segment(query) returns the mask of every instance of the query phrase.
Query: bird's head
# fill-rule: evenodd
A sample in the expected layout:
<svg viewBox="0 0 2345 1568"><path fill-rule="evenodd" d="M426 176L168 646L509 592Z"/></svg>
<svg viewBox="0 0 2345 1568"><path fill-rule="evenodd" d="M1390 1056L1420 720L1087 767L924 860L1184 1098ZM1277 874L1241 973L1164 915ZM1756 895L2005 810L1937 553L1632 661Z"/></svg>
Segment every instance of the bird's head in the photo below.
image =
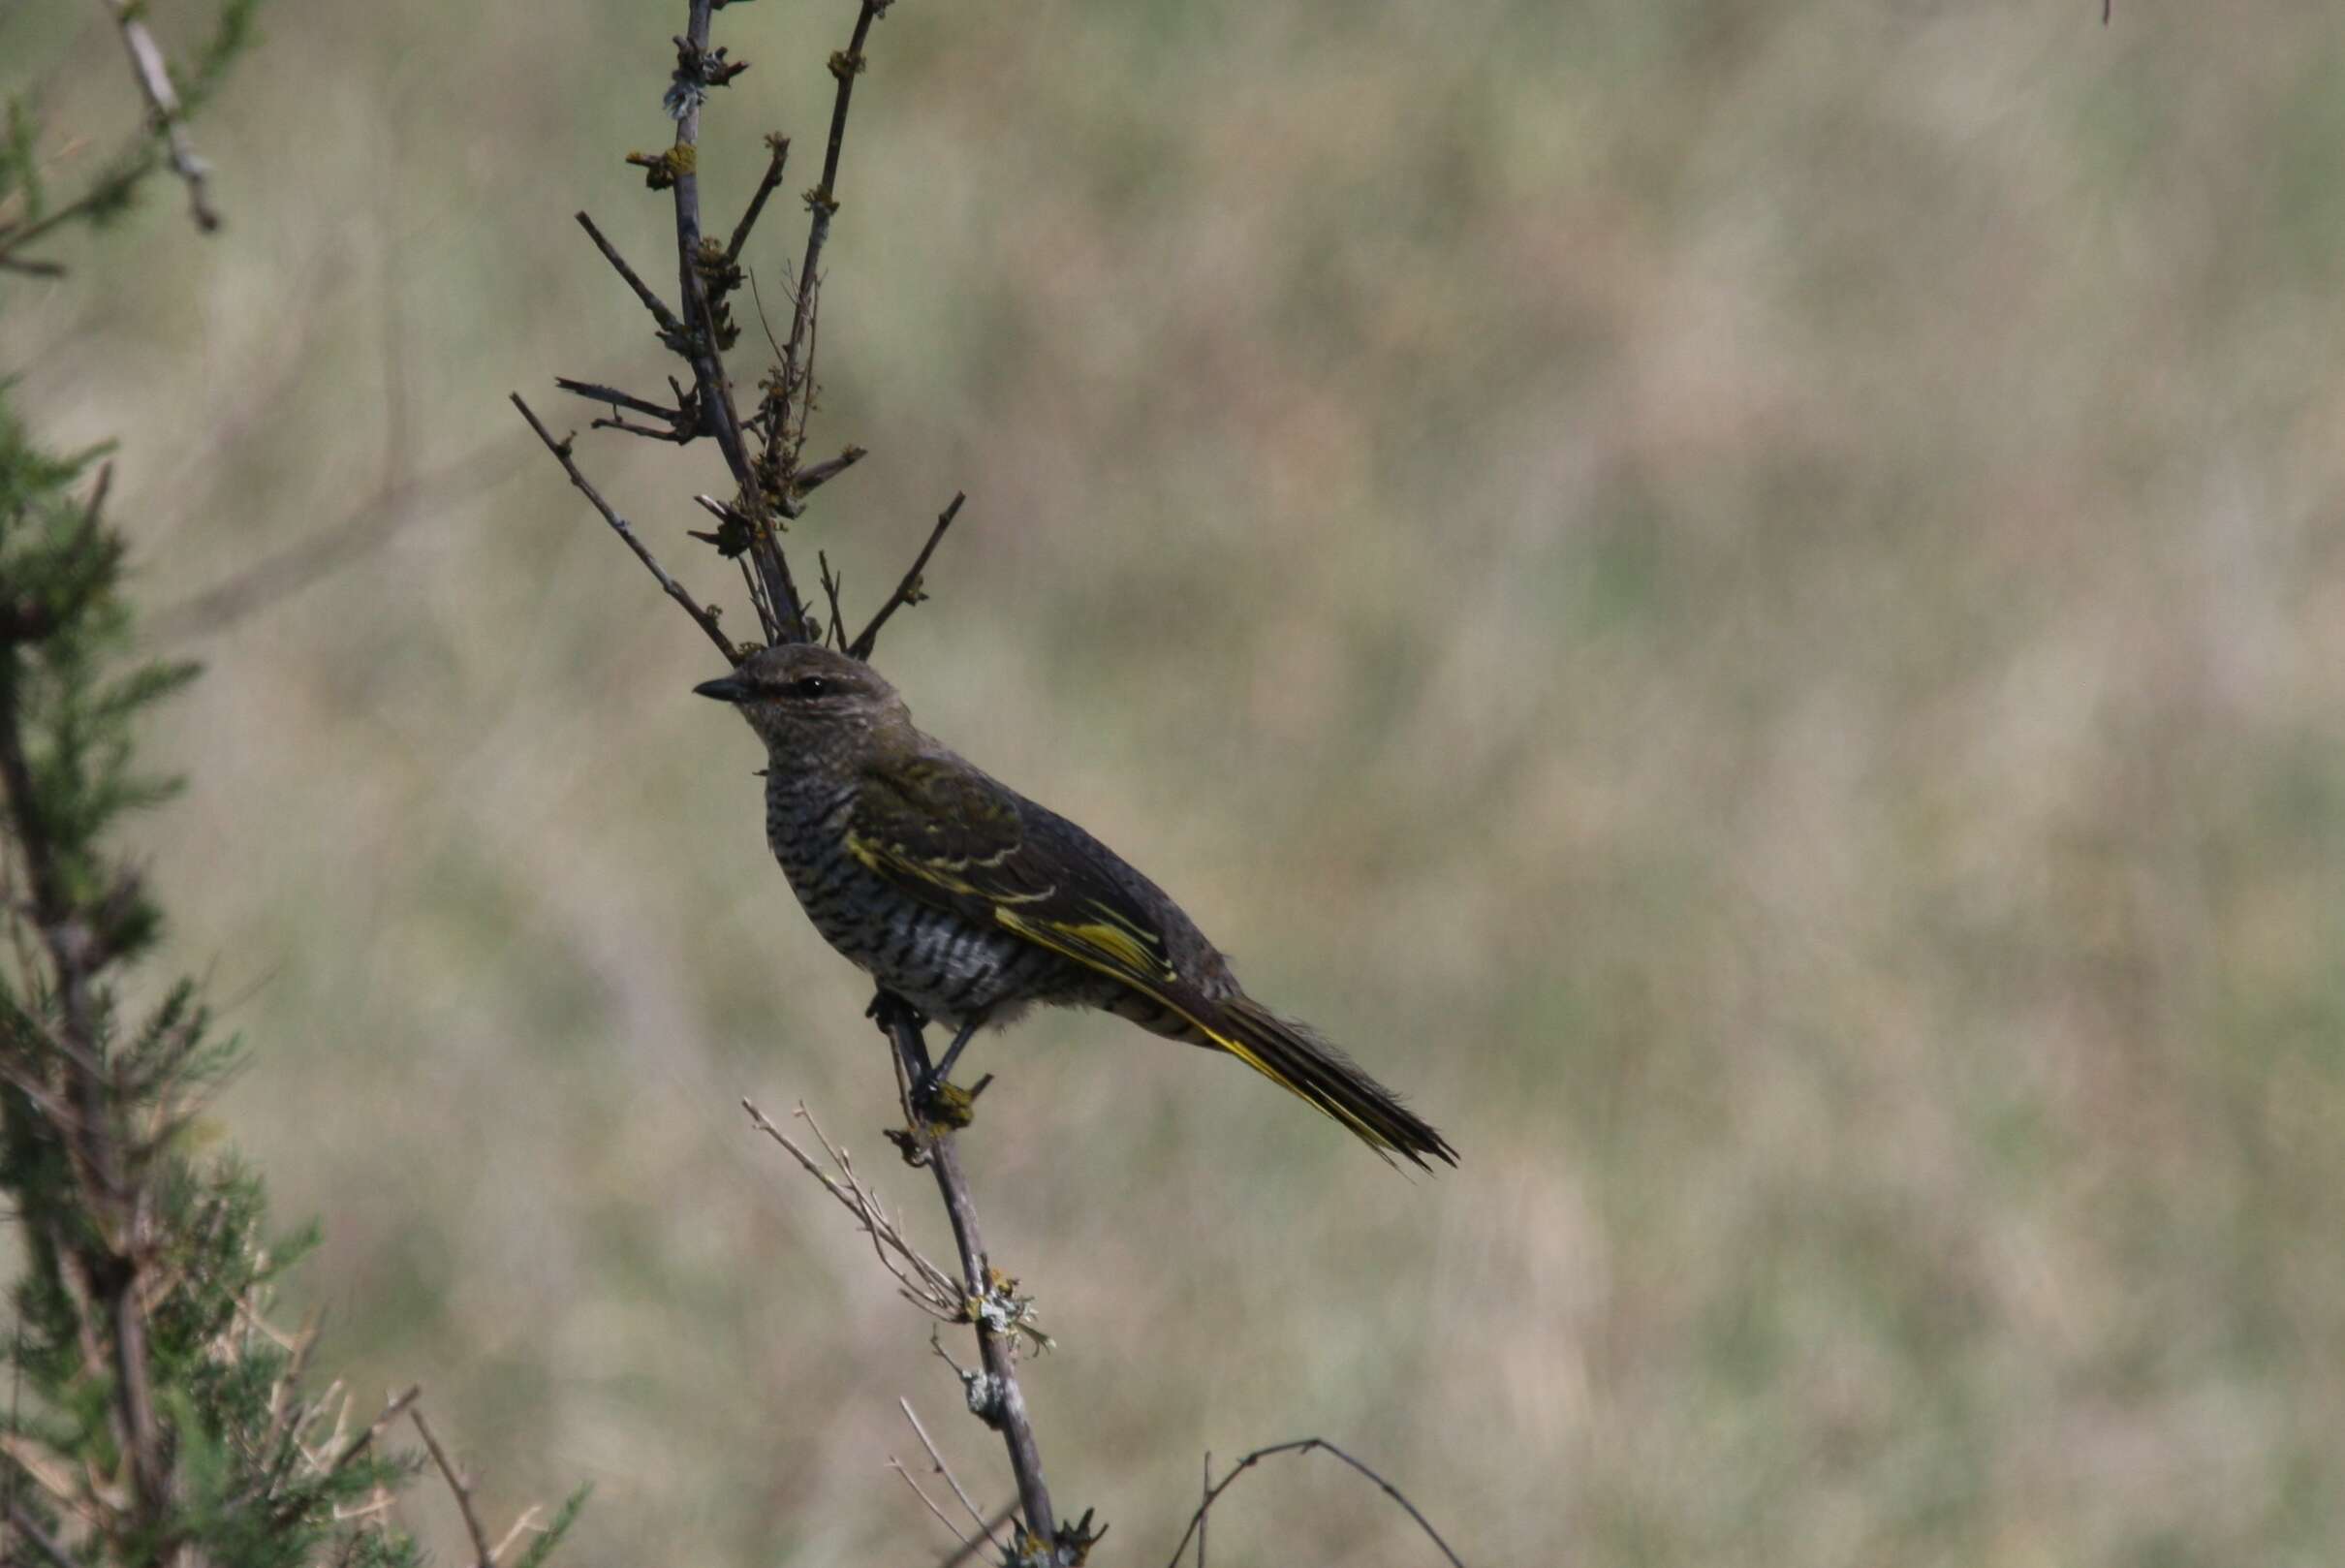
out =
<svg viewBox="0 0 2345 1568"><path fill-rule="evenodd" d="M785 643L762 649L738 665L732 674L697 685L696 694L732 704L766 743L774 761L795 764L832 754L843 746L857 750L911 733L909 709L893 687L866 664L844 653L808 643Z"/></svg>

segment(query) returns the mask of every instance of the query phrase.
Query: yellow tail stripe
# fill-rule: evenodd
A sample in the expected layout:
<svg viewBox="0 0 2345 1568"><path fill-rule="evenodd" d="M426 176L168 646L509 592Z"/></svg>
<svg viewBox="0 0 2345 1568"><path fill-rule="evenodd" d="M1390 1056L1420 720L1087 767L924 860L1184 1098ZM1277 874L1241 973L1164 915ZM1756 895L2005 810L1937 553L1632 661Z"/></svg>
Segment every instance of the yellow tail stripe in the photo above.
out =
<svg viewBox="0 0 2345 1568"><path fill-rule="evenodd" d="M1392 1141L1339 1103L1324 1098L1275 1070L1245 1045L1204 1022L1195 1014L1160 991L1068 941L1054 940L1051 927L1025 920L1011 909L995 908L996 921L1023 938L1087 966L1136 990L1185 1019L1215 1045L1380 1150L1399 1147Z"/></svg>

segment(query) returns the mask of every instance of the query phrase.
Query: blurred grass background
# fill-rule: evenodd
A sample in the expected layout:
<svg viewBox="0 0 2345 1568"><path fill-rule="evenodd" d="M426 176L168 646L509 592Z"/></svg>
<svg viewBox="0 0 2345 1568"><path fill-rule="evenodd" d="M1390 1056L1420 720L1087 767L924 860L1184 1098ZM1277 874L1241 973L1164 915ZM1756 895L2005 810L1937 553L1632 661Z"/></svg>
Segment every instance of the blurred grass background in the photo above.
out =
<svg viewBox="0 0 2345 1568"><path fill-rule="evenodd" d="M1323 1023L1454 1136L1464 1170L1412 1186L1244 1072L1104 1021L1053 1019L980 1048L995 1085L972 1155L997 1259L1035 1287L1061 1343L1027 1386L1061 1504L1101 1506L1114 1561L1155 1561L1192 1502L1200 1455L1319 1431L1397 1479L1477 1564L2331 1564L2345 1548L2345 965L2344 16L2320 6L2076 4L1041 0L894 8L856 104L825 300L819 448L873 448L803 526L867 609L957 486L972 502L882 659L930 729L1111 840L1188 903L1262 992ZM305 593L170 645L211 666L159 746L194 784L149 830L182 963L209 971L260 1055L222 1110L288 1214L328 1222L303 1286L359 1389L421 1378L500 1513L597 1483L571 1563L921 1561L941 1532L884 1469L909 1394L988 1501L1008 1479L864 1245L735 1109L807 1101L940 1248L923 1183L883 1157L890 1086L858 978L811 936L762 846L751 737L689 693L710 656L512 417L508 388L579 427L551 375L657 386L648 323L570 221L585 205L656 281L669 210L619 159L666 139L658 104L680 7L594 0L499 7L326 3L269 11L266 46L203 129L231 228L201 245L165 193L68 282L9 280L0 352L62 441L123 436L117 497L161 611L394 494L364 552ZM718 39L755 63L708 116L703 163L712 221L729 224L781 128L809 184L851 7L766 4L722 12ZM1233 1562L1420 1564L1424 1543L1356 1481L1308 1459L1248 1480L1214 1530ZM99 134L131 115L116 41L94 7L32 0L0 14L0 56L48 81L53 123ZM679 539L717 458L595 436L586 468L704 591L724 580ZM770 306L800 230L781 202L752 258Z"/></svg>

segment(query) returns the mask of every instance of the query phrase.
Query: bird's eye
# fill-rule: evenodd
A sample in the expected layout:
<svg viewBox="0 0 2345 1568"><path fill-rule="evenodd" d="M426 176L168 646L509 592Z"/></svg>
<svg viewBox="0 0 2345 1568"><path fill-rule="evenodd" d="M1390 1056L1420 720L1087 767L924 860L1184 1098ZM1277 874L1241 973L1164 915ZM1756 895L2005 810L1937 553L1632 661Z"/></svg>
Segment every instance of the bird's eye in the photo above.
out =
<svg viewBox="0 0 2345 1568"><path fill-rule="evenodd" d="M790 683L787 690L792 697L801 699L817 699L829 695L833 684L824 676L805 676Z"/></svg>

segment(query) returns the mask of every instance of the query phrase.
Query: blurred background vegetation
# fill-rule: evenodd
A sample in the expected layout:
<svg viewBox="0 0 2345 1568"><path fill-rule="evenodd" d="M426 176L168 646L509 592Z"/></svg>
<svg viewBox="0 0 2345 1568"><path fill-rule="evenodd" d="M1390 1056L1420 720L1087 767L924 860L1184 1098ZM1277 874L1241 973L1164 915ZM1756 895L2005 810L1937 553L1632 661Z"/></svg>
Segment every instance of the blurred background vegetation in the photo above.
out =
<svg viewBox="0 0 2345 1568"><path fill-rule="evenodd" d="M872 447L803 525L867 609L956 486L972 501L882 660L928 727L1151 868L1273 996L1413 1094L1466 1154L1455 1177L1408 1183L1245 1072L1098 1019L1051 1019L978 1048L997 1083L969 1150L994 1247L1061 1337L1027 1384L1061 1503L1102 1506L1116 1560L1150 1561L1193 1501L1200 1453L1322 1431L1398 1480L1477 1563L2329 1564L2345 1546L2345 974L2344 19L2321 6L2074 4L1038 0L1018 7L904 2L874 35L829 249L816 448ZM860 979L811 936L763 848L750 737L687 691L712 659L512 417L515 386L565 427L554 373L637 385L663 362L641 312L570 221L585 205L654 278L671 218L621 154L657 146L679 6L586 0L498 6L277 6L260 54L203 128L226 232L90 254L78 280L12 281L0 350L60 447L113 434L159 651L210 665L155 748L193 787L144 830L174 941L261 1052L220 1112L289 1212L327 1221L308 1288L363 1386L419 1378L487 1474L488 1513L597 1484L571 1563L919 1561L940 1533L884 1468L909 1394L989 1501L1008 1480L865 1245L745 1127L735 1098L809 1103L940 1243L919 1181L882 1159L892 1092ZM779 128L815 146L852 7L769 2L722 12L717 38L756 67L716 99L703 137L708 210L729 223ZM1303 1461L1235 1490L1215 1530L1233 1560L1417 1564L1425 1545L1338 1470ZM30 0L0 12L0 56L47 81L51 124L122 124L120 45L93 6ZM724 580L679 543L718 459L599 435L585 466L704 591ZM238 618L195 596L321 537L322 580ZM797 227L769 222L753 260L770 310ZM160 192L134 221L160 235L185 215Z"/></svg>

